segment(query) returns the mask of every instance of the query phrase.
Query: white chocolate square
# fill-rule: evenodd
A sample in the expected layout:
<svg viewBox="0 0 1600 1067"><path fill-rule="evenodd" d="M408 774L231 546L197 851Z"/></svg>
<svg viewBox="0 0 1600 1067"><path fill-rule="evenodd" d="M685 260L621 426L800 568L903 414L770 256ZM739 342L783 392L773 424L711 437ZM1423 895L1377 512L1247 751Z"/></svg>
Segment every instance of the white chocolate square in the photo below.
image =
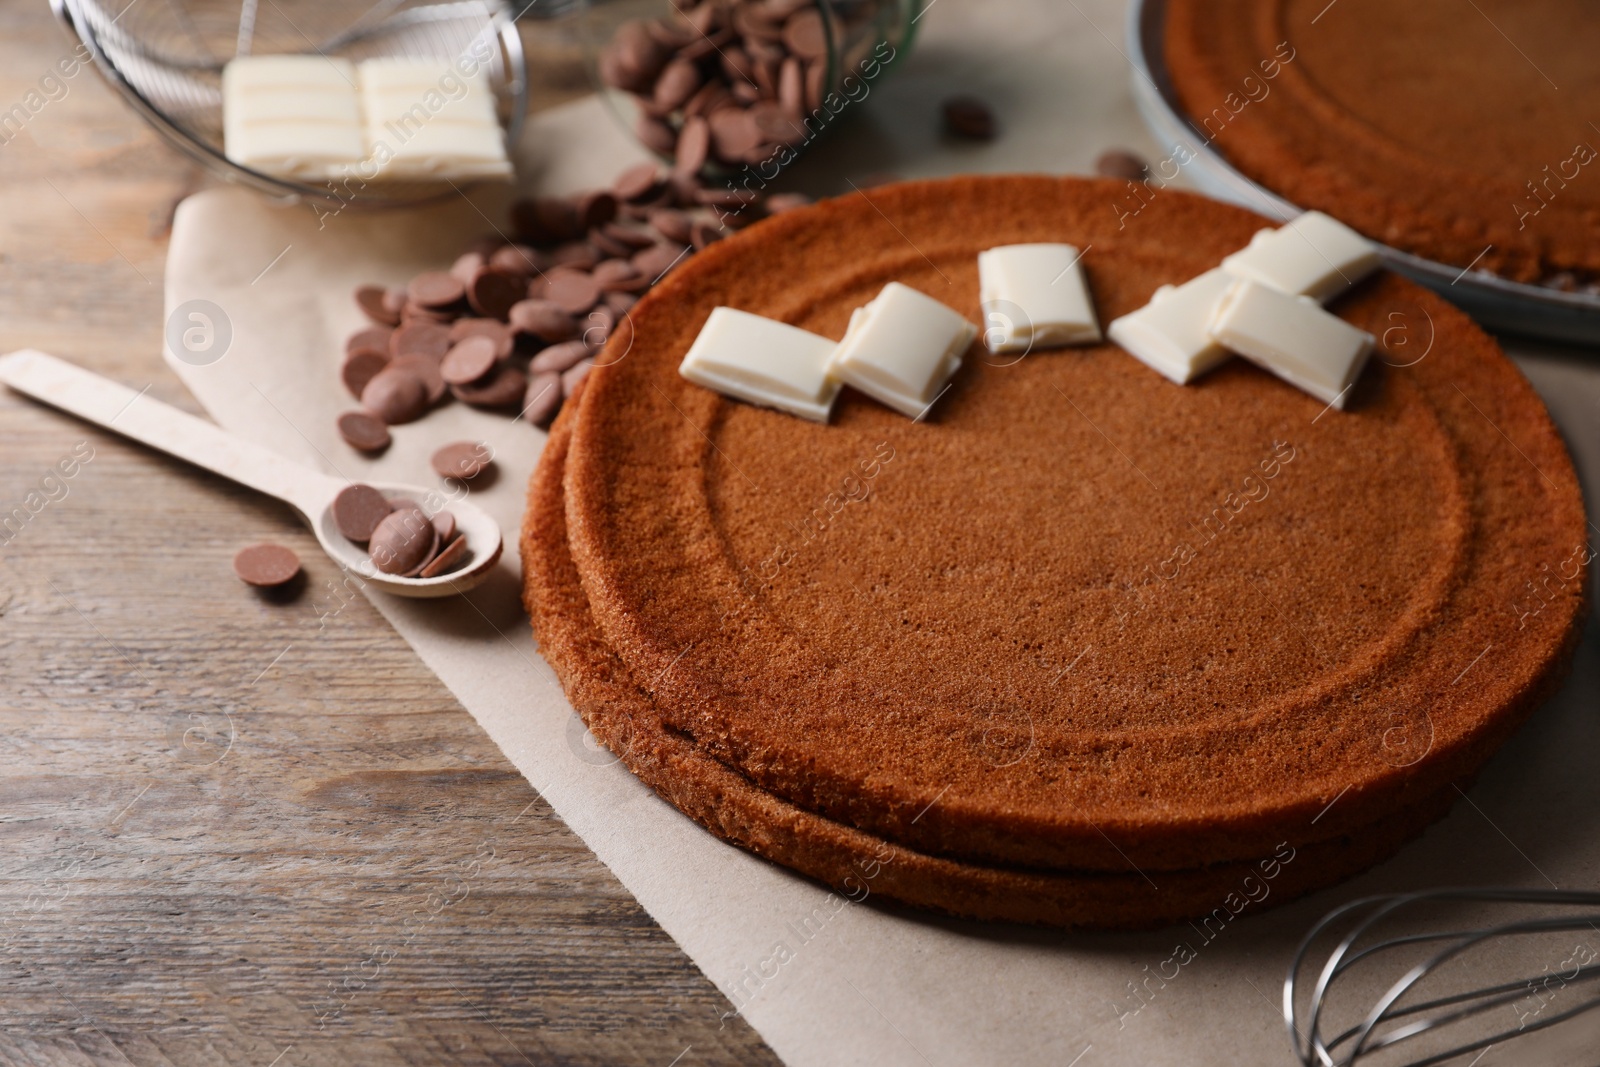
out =
<svg viewBox="0 0 1600 1067"><path fill-rule="evenodd" d="M356 88L357 72L348 61L317 56L271 56L244 56L230 61L222 73L225 151L232 161L269 174L314 181L336 175L366 153Z"/></svg>
<svg viewBox="0 0 1600 1067"><path fill-rule="evenodd" d="M1265 285L1292 295L1304 295L1324 303L1343 292L1380 265L1375 246L1355 231L1320 211L1308 211L1276 230L1264 229L1256 233L1247 247L1224 258L1221 266L1236 277Z"/></svg>
<svg viewBox="0 0 1600 1067"><path fill-rule="evenodd" d="M956 311L914 289L897 282L889 282L876 298L853 314L847 334L837 347L829 367L831 375L909 417L920 418L961 364L961 357L977 334L977 328Z"/></svg>
<svg viewBox="0 0 1600 1067"><path fill-rule="evenodd" d="M365 61L359 69L367 142L374 170L391 179L440 179L460 177L510 176L512 168L505 152L504 135L495 114L493 96L484 77L462 78L449 62L393 57Z"/></svg>
<svg viewBox="0 0 1600 1067"><path fill-rule="evenodd" d="M841 385L826 374L829 361L837 346L835 341L786 324L728 307L718 307L713 310L679 367L682 376L695 384L753 404L780 409L814 421L826 422Z"/></svg>
<svg viewBox="0 0 1600 1067"><path fill-rule="evenodd" d="M1237 280L1230 284L1217 304L1209 331L1218 342L1330 405L1343 409L1349 390L1367 361L1373 342L1372 336L1324 310L1311 297L1293 296L1254 282Z"/></svg>
<svg viewBox="0 0 1600 1067"><path fill-rule="evenodd" d="M991 352L1025 352L1033 349L1096 343L1103 339L1082 272L1080 250L1069 244L1038 243L1001 246L978 253L980 297L986 324L992 315L1000 320L985 330L984 341Z"/></svg>
<svg viewBox="0 0 1600 1067"><path fill-rule="evenodd" d="M1209 333L1210 320L1216 304L1233 280L1224 269L1214 268L1178 286L1160 286L1145 307L1114 320L1107 329L1110 338L1145 364L1176 383L1185 384L1230 358L1231 353L1215 341Z"/></svg>

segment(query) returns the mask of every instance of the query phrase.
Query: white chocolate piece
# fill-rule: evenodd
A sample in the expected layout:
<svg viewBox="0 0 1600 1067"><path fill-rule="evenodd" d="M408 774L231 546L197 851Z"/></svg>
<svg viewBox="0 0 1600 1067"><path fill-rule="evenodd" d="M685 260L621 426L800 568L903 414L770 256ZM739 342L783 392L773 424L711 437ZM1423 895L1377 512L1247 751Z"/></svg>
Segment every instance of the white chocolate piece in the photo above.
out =
<svg viewBox="0 0 1600 1067"><path fill-rule="evenodd" d="M1160 286L1145 307L1113 320L1107 331L1111 339L1148 366L1177 384L1185 384L1230 358L1231 354L1213 339L1208 330L1215 305L1234 279L1222 268L1214 268L1178 286Z"/></svg>
<svg viewBox="0 0 1600 1067"><path fill-rule="evenodd" d="M248 56L230 61L223 73L225 145L230 160L279 176L311 181L355 175L366 181L375 179L441 181L458 178L509 177L512 172L489 83L483 76L464 77L450 64L440 60L379 58L352 65L348 61L317 56Z"/></svg>
<svg viewBox="0 0 1600 1067"><path fill-rule="evenodd" d="M450 64L440 61L393 57L365 61L359 69L370 168L389 179L441 179L461 177L509 177L512 169L505 151L504 136L495 114L493 96L484 77L463 78Z"/></svg>
<svg viewBox="0 0 1600 1067"><path fill-rule="evenodd" d="M1102 338L1081 267L1081 254L1074 245L1039 243L996 247L979 253L980 300L987 318L992 312L1003 322L986 330L984 340L991 353L1013 352L1099 342Z"/></svg>
<svg viewBox="0 0 1600 1067"><path fill-rule="evenodd" d="M1330 405L1343 409L1348 391L1366 363L1374 338L1323 309L1311 297L1293 296L1250 281L1238 280L1231 283L1217 304L1210 327L1211 336L1230 349Z"/></svg>
<svg viewBox="0 0 1600 1067"><path fill-rule="evenodd" d="M684 378L705 388L755 404L780 409L814 421L826 422L841 385L827 375L827 366L836 346L835 341L786 324L728 307L718 307L713 310L678 369Z"/></svg>
<svg viewBox="0 0 1600 1067"><path fill-rule="evenodd" d="M348 61L314 56L246 56L229 61L223 72L225 153L236 163L267 173L305 180L316 180L340 174L347 165L363 157L365 148L356 90L356 70Z"/></svg>
<svg viewBox="0 0 1600 1067"><path fill-rule="evenodd" d="M1292 295L1305 295L1323 303L1340 294L1377 268L1379 261L1375 246L1355 231L1322 212L1308 211L1276 230L1264 229L1256 233L1247 247L1224 258L1221 266L1235 277L1253 281Z"/></svg>
<svg viewBox="0 0 1600 1067"><path fill-rule="evenodd" d="M828 371L834 377L911 418L920 418L961 364L961 357L977 334L977 328L956 311L914 289L897 282L889 282L876 298L854 312L845 338L838 344Z"/></svg>

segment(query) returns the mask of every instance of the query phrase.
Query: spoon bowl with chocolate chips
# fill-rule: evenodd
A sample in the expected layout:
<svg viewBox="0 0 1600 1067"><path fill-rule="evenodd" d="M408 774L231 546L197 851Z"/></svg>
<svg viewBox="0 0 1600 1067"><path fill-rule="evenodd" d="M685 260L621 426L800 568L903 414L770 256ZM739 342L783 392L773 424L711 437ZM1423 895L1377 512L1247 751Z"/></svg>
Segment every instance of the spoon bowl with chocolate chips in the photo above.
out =
<svg viewBox="0 0 1600 1067"><path fill-rule="evenodd" d="M392 483L354 484L298 464L191 415L48 354L23 349L0 357L0 381L21 393L290 504L309 525L329 558L370 584L394 595L416 598L440 598L464 592L481 583L495 567L503 550L503 535L495 519L461 495L446 501L437 490Z"/></svg>

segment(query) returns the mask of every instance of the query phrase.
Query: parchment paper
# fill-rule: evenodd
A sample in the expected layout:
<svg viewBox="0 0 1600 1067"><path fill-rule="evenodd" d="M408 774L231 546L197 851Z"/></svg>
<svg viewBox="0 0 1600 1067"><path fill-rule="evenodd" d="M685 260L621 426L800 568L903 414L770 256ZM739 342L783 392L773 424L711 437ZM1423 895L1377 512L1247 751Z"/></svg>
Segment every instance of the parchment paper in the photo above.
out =
<svg viewBox="0 0 1600 1067"><path fill-rule="evenodd" d="M1497 758L1452 816L1379 870L1286 908L1242 916L1209 941L1191 927L1138 935L1075 935L957 922L853 903L717 841L652 795L588 738L537 651L519 606L514 550L489 585L461 601L416 604L372 593L373 601L515 764L788 1063L801 1067L844 1064L1290 1064L1279 1006L1283 969L1297 939L1328 908L1361 894L1447 883L1593 887L1600 876L1600 776L1595 773L1600 656L1591 630L1566 689ZM503 194L475 194L402 214L364 215L353 208L319 220L306 210L275 208L242 191L222 189L195 195L178 212L166 274L168 313L190 299L210 300L225 313L233 334L226 355L206 367L168 361L218 423L299 460L346 476L434 484L426 457L439 442L478 437L495 445L501 477L474 497L494 513L514 546L526 485L544 436L525 424L452 406L395 432L395 446L378 461L360 460L335 437L333 415L349 406L335 377L343 337L362 323L349 298L355 282L404 280L420 269L448 264L466 239L503 217ZM796 169L795 181L822 193L848 190L843 180L887 170L909 177L971 171L1087 172L1100 150L1121 144L1157 156L1133 111L1120 44L1123 12L1116 0L939 0L921 22L922 39L907 65L880 83ZM603 182L640 154L594 99L534 119L521 163L525 184L554 192ZM1576 453L1590 501L1600 500L1600 362L1584 354L1518 346L1521 363L1544 394ZM944 143L936 132L939 102L954 91L976 91L996 107L1004 134L989 147ZM1510 1044L1490 1051L1481 1064L1521 1062ZM1179 943L1194 953L1176 972L1170 961Z"/></svg>

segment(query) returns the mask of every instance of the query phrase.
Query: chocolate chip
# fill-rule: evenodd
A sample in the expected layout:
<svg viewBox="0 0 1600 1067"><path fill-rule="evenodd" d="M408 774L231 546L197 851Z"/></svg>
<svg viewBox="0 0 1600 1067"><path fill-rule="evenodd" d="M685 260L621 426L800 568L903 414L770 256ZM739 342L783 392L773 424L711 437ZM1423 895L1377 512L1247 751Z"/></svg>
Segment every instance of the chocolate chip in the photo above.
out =
<svg viewBox="0 0 1600 1067"><path fill-rule="evenodd" d="M510 324L516 332L531 336L548 343L564 341L577 335L577 325L573 315L551 301L544 299L530 299L514 305L510 312Z"/></svg>
<svg viewBox="0 0 1600 1067"><path fill-rule="evenodd" d="M345 442L358 451L372 453L382 451L390 445L392 439L388 427L379 419L367 411L350 411L339 415L336 423L338 432Z"/></svg>
<svg viewBox="0 0 1600 1067"><path fill-rule="evenodd" d="M455 538L457 531L457 523L453 513L447 510L440 510L432 518L433 524L439 535L441 543L447 544Z"/></svg>
<svg viewBox="0 0 1600 1067"><path fill-rule="evenodd" d="M588 272L575 270L553 270L546 275L545 298L572 314L576 315L584 313L598 301L600 296L600 286Z"/></svg>
<svg viewBox="0 0 1600 1067"><path fill-rule="evenodd" d="M409 300L425 308L439 308L455 303L461 299L465 292L462 280L449 272L441 271L432 271L417 275L406 288Z"/></svg>
<svg viewBox="0 0 1600 1067"><path fill-rule="evenodd" d="M613 311L619 317L627 313L637 302L637 296L628 292L612 291L606 293L603 298L603 303Z"/></svg>
<svg viewBox="0 0 1600 1067"><path fill-rule="evenodd" d="M473 406L485 408L506 408L519 406L526 389L526 376L523 371L509 364L502 363L480 382L467 385L452 385L449 390L459 399Z"/></svg>
<svg viewBox="0 0 1600 1067"><path fill-rule="evenodd" d="M360 399L364 407L390 426L412 421L424 414L429 406L428 384L420 376L406 368L397 368L391 365L374 376L364 388Z"/></svg>
<svg viewBox="0 0 1600 1067"><path fill-rule="evenodd" d="M438 403L446 394L446 385L440 372L440 362L426 356L414 355L400 356L392 361L388 369L412 374L425 385L425 406L431 406Z"/></svg>
<svg viewBox="0 0 1600 1067"><path fill-rule="evenodd" d="M626 245L635 250L648 247L656 242L656 236L644 228L617 223L612 223L602 228L604 233L618 242Z"/></svg>
<svg viewBox="0 0 1600 1067"><path fill-rule="evenodd" d="M802 63L798 58L791 56L783 60L779 70L777 92L778 103L788 115L798 121L804 112L804 91Z"/></svg>
<svg viewBox="0 0 1600 1067"><path fill-rule="evenodd" d="M618 205L617 198L608 190L593 190L576 198L575 204L582 228L586 231L604 225L616 217Z"/></svg>
<svg viewBox="0 0 1600 1067"><path fill-rule="evenodd" d="M425 356L439 361L450 348L450 327L442 323L429 320L419 320L406 323L398 328L390 338L390 354L396 358L409 355Z"/></svg>
<svg viewBox="0 0 1600 1067"><path fill-rule="evenodd" d="M691 244L696 251L700 251L724 236L724 232L720 227L701 220L694 223L692 227Z"/></svg>
<svg viewBox="0 0 1600 1067"><path fill-rule="evenodd" d="M682 244L689 243L692 221L688 215L681 211L669 208L658 208L651 211L648 217L648 222L656 231L669 240Z"/></svg>
<svg viewBox="0 0 1600 1067"><path fill-rule="evenodd" d="M374 324L393 326L399 322L399 307L390 308L387 298L387 290L380 286L364 285L356 289L354 294L355 302Z"/></svg>
<svg viewBox="0 0 1600 1067"><path fill-rule="evenodd" d="M341 380L351 395L359 399L370 381L391 362L387 353L365 350L355 353L346 358L341 367Z"/></svg>
<svg viewBox="0 0 1600 1067"><path fill-rule="evenodd" d="M359 351L374 351L387 355L389 350L388 343L393 330L386 326L373 326L358 331L350 335L345 344L346 355L352 355Z"/></svg>
<svg viewBox="0 0 1600 1067"><path fill-rule="evenodd" d="M563 394L560 375L557 371L535 373L529 377L523 404L523 416L531 423L538 426L547 425L561 405Z"/></svg>
<svg viewBox="0 0 1600 1067"><path fill-rule="evenodd" d="M512 223L519 236L536 245L552 244L573 239L582 234L577 213L571 201L561 198L545 197L518 201L512 207Z"/></svg>
<svg viewBox="0 0 1600 1067"><path fill-rule="evenodd" d="M373 562L380 571L389 574L406 575L420 570L437 549L438 534L432 523L421 510L413 505L392 511L380 521L370 535L369 549Z"/></svg>
<svg viewBox="0 0 1600 1067"><path fill-rule="evenodd" d="M728 162L734 162L742 158L743 154L761 141L761 134L755 125L748 110L730 108L713 113L709 119L713 152L721 159Z"/></svg>
<svg viewBox="0 0 1600 1067"><path fill-rule="evenodd" d="M438 369L443 382L453 385L470 383L479 380L492 369L498 359L495 340L485 336L473 336L458 342L447 354Z"/></svg>
<svg viewBox="0 0 1600 1067"><path fill-rule="evenodd" d="M602 291L622 290L627 291L635 289L641 282L647 282L636 267L626 259L612 259L603 262L597 266L592 276Z"/></svg>
<svg viewBox="0 0 1600 1067"><path fill-rule="evenodd" d="M579 385L588 375L595 365L591 362L585 361L570 368L561 374L562 387L564 396L571 397Z"/></svg>
<svg viewBox="0 0 1600 1067"><path fill-rule="evenodd" d="M353 542L366 543L380 523L393 511L393 505L380 491L371 486L354 482L340 491L334 498L331 510L335 526L344 537Z"/></svg>
<svg viewBox="0 0 1600 1067"><path fill-rule="evenodd" d="M673 60L666 65L654 86L653 100L658 109L670 112L682 106L702 84L701 74L695 64L683 58Z"/></svg>
<svg viewBox="0 0 1600 1067"><path fill-rule="evenodd" d="M261 543L246 547L238 552L233 559L233 569L241 580L254 587L271 588L282 586L294 579L299 574L301 565L297 556L291 549L272 543Z"/></svg>
<svg viewBox="0 0 1600 1067"><path fill-rule="evenodd" d="M670 156L674 151L677 141L677 133L669 124L641 113L636 120L635 133L640 142L648 149L661 155Z"/></svg>
<svg viewBox="0 0 1600 1067"><path fill-rule="evenodd" d="M610 257L625 257L631 255L633 250L630 245L612 236L601 229L599 230L591 231L590 239L591 243L602 252Z"/></svg>
<svg viewBox="0 0 1600 1067"><path fill-rule="evenodd" d="M804 139L804 130L796 119L781 105L768 101L763 101L752 106L748 113L755 128L763 142L782 145L795 143Z"/></svg>
<svg viewBox="0 0 1600 1067"><path fill-rule="evenodd" d="M526 276L538 273L544 267L543 258L538 250L529 245L517 244L509 244L495 251L488 259L487 266L500 270Z"/></svg>
<svg viewBox="0 0 1600 1067"><path fill-rule="evenodd" d="M675 162L678 170L691 173L698 172L705 164L710 147L711 133L709 125L703 117L694 116L687 119L680 131L676 152Z"/></svg>
<svg viewBox="0 0 1600 1067"><path fill-rule="evenodd" d="M486 337L494 343L496 359L505 359L510 357L514 348L514 336L513 329L508 323L494 319L469 317L457 320L451 327L449 337L453 345L470 337Z"/></svg>
<svg viewBox="0 0 1600 1067"><path fill-rule="evenodd" d="M433 469L442 478L458 478L464 480L473 480L492 464L492 455L488 447L481 442L463 441L444 445L433 453L430 462Z"/></svg>
<svg viewBox="0 0 1600 1067"><path fill-rule="evenodd" d="M578 339L550 346L538 353L530 362L529 369L532 374L555 373L559 374L592 355L592 349L584 340Z"/></svg>
<svg viewBox="0 0 1600 1067"><path fill-rule="evenodd" d="M956 96L945 100L942 106L942 113L945 130L953 136L967 140L986 141L992 140L996 133L996 124L992 111L986 103L974 96Z"/></svg>
<svg viewBox="0 0 1600 1067"><path fill-rule="evenodd" d="M621 200L632 202L648 198L659 189L661 180L660 169L653 163L646 162L634 165L624 170L615 180L612 187L615 194Z"/></svg>
<svg viewBox="0 0 1600 1067"><path fill-rule="evenodd" d="M483 253L476 251L469 251L460 255L450 269L449 273L458 279L465 285L469 285L473 277L487 265L487 260Z"/></svg>
<svg viewBox="0 0 1600 1067"><path fill-rule="evenodd" d="M448 572L456 567L467 553L467 541L463 534L449 541L418 573L419 578L432 578Z"/></svg>
<svg viewBox="0 0 1600 1067"><path fill-rule="evenodd" d="M551 254L551 261L554 266L564 266L582 270L589 270L605 256L592 244L587 241L573 241L560 246ZM541 279L536 279L530 285L530 289L538 283Z"/></svg>
<svg viewBox="0 0 1600 1067"><path fill-rule="evenodd" d="M1142 158L1128 150L1120 149L1110 149L1100 155L1095 162L1096 173L1102 176L1132 181L1144 181L1148 175L1148 166Z"/></svg>
<svg viewBox="0 0 1600 1067"><path fill-rule="evenodd" d="M683 246L671 244L659 244L636 254L631 261L635 268L653 284L682 259L687 249Z"/></svg>
<svg viewBox="0 0 1600 1067"><path fill-rule="evenodd" d="M527 286L524 274L495 268L488 268L478 273L466 291L471 307L481 315L495 319L503 319L512 305L524 298Z"/></svg>
<svg viewBox="0 0 1600 1067"><path fill-rule="evenodd" d="M805 59L819 60L826 56L828 48L826 32L820 10L814 7L799 10L789 17L783 27L782 38L785 45L791 52Z"/></svg>

